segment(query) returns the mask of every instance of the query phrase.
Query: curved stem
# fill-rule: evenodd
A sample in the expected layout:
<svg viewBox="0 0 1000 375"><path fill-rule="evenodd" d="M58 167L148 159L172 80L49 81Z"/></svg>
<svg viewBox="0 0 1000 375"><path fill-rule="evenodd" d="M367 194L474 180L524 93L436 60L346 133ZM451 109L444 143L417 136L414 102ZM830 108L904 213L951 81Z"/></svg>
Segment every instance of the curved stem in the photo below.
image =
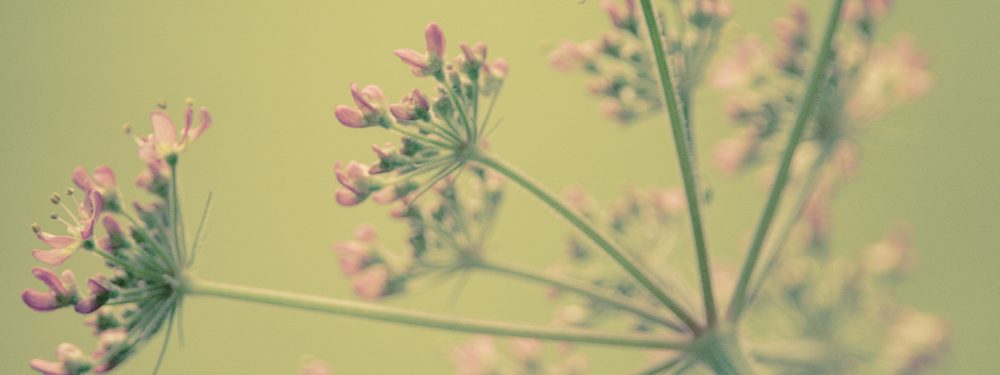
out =
<svg viewBox="0 0 1000 375"><path fill-rule="evenodd" d="M790 166L797 147L801 139L816 102L820 89L825 83L832 55L832 40L840 21L843 0L834 0L819 52L798 114L782 156L778 172L772 185L770 193L757 227L729 307L729 318L733 321L737 320L745 307L748 287L762 247L776 212L789 176Z"/></svg>
<svg viewBox="0 0 1000 375"><path fill-rule="evenodd" d="M688 347L687 343L664 340L661 336L642 334L630 334L608 333L591 330L568 328L560 328L461 318L403 309L375 304L328 298L273 290L234 285L195 279L188 279L185 292L193 295L210 296L241 301L362 318L372 320L453 331L503 336L509 336L605 345L673 350L684 350Z"/></svg>
<svg viewBox="0 0 1000 375"><path fill-rule="evenodd" d="M522 173L495 157L474 153L470 158L479 162L506 176L534 195L567 220L609 255L663 304L669 309L694 332L699 332L700 328L687 312L665 292L659 281L654 278L651 272L647 270L630 254L621 249L611 238L600 232L551 193Z"/></svg>
<svg viewBox="0 0 1000 375"><path fill-rule="evenodd" d="M647 29L647 35L651 43L656 62L663 97L667 110L683 181L697 256L700 279L707 323L709 327L715 326L717 319L717 315L711 277L710 264L704 228L701 215L698 183L693 161L693 151L689 142L690 136L677 95L664 49L654 11L650 0L640 0Z"/></svg>
<svg viewBox="0 0 1000 375"><path fill-rule="evenodd" d="M529 268L508 264L504 264L486 260L471 263L473 267L497 273L520 278L568 290L613 306L619 309L630 312L648 320L658 323L677 332L684 332L687 330L682 326L665 317L658 311L650 307L639 304L627 298L603 289L575 279L546 274Z"/></svg>

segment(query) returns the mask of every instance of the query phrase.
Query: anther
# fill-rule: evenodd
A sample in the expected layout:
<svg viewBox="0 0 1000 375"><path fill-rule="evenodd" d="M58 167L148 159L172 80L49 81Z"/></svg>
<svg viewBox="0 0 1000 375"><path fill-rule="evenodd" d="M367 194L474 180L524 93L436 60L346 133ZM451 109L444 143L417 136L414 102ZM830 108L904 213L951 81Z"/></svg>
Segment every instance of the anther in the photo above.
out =
<svg viewBox="0 0 1000 375"><path fill-rule="evenodd" d="M61 198L59 194L57 193L52 193L52 195L50 197L50 202L57 205L61 202Z"/></svg>
<svg viewBox="0 0 1000 375"><path fill-rule="evenodd" d="M131 135L132 133L132 128L130 124L129 123L125 123L122 127L124 133L128 135Z"/></svg>
<svg viewBox="0 0 1000 375"><path fill-rule="evenodd" d="M72 188L67 188L66 193L68 195L72 197L75 192L76 191Z"/></svg>
<svg viewBox="0 0 1000 375"><path fill-rule="evenodd" d="M41 232L41 228L39 224L37 223L33 223L31 226L32 231L36 234L40 233Z"/></svg>
<svg viewBox="0 0 1000 375"><path fill-rule="evenodd" d="M60 218L58 214L54 213L53 213L48 217L53 220L59 220Z"/></svg>

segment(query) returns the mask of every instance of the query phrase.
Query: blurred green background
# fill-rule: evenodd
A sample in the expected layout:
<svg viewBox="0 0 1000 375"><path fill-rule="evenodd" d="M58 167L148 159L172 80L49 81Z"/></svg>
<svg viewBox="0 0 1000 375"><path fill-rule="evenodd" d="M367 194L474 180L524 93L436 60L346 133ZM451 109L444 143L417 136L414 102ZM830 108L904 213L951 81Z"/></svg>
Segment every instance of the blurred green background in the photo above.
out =
<svg viewBox="0 0 1000 375"><path fill-rule="evenodd" d="M496 111L505 123L491 138L496 151L554 190L578 183L606 202L626 186L676 185L680 181L663 116L624 130L601 117L580 76L556 74L547 66L543 46L566 39L579 40L598 35L607 25L597 1L541 1L195 2L73 2L4 0L0 8L0 174L3 178L0 279L0 373L26 374L28 358L52 358L56 344L71 340L89 351L94 342L73 312L33 313L18 298L23 287L39 287L29 274L35 242L28 225L47 220L49 193L67 188L72 167L111 164L130 197L137 196L130 182L140 167L133 142L119 131L123 122L148 130L148 113L161 98L178 110L189 95L213 111L216 126L186 153L181 177L189 215L193 217L209 190L216 194L207 241L195 269L209 279L334 296L351 295L329 247L334 240L348 238L358 223L372 221L392 244L404 231L375 204L345 210L334 203L333 161L371 158L367 145L388 139L381 131L351 131L333 120L332 107L349 101L349 83L378 83L392 100L425 81L416 80L390 52L399 47L423 48L422 27L432 19L442 24L454 52L459 41L488 41L491 55L508 57L512 72ZM878 121L864 137L862 173L843 193L836 209L835 245L842 249L858 249L879 238L888 225L903 219L913 226L921 268L900 293L905 302L949 318L955 335L952 355L938 373L1000 374L995 355L1000 346L1000 279L996 271L1000 172L997 167L1000 105L996 18L1000 2L909 2L900 3L882 37L905 29L930 56L937 83L932 93ZM465 336L198 297L187 301L185 315L186 344L171 347L162 374L292 374L303 353L329 360L340 374L452 373L446 353ZM546 323L551 313L540 289L484 275L474 277L457 305L448 307L449 283L396 300L392 304L469 316ZM522 191L512 187L491 251L499 258L543 266L560 258L568 227ZM749 179L733 181L708 170L707 179L717 194L707 213L712 247L732 259L756 218L765 194ZM696 115L703 160L716 140L733 132L721 113L722 103L710 89L699 92ZM728 35L771 31L771 19L785 13L787 1L739 2ZM595 374L622 373L646 363L641 354L597 347L588 349ZM120 373L150 372L158 348L154 344L125 365ZM96 261L77 256L69 266L93 271ZM811 1L811 10L826 10L828 1Z"/></svg>

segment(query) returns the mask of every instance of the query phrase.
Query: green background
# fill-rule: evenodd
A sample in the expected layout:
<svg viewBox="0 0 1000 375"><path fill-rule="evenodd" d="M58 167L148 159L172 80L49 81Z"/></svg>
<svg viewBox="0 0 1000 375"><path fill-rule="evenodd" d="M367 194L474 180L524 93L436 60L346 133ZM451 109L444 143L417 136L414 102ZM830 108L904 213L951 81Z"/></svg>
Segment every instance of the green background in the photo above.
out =
<svg viewBox="0 0 1000 375"><path fill-rule="evenodd" d="M422 48L422 26L434 19L443 26L454 52L459 41L488 41L491 55L508 57L512 71L496 111L505 124L491 137L495 151L554 190L578 183L603 201L613 198L623 186L676 185L680 180L662 115L625 130L599 116L596 101L584 94L582 77L555 73L546 65L545 46L557 41L591 38L607 27L597 1L491 1L241 2L5 1L0 6L0 159L3 259L0 264L0 373L25 374L29 357L52 358L56 344L71 340L89 351L95 343L73 312L32 313L18 298L22 288L40 286L30 277L30 250L37 245L28 225L48 220L50 192L67 188L72 167L111 164L130 197L136 197L130 181L141 166L131 140L119 131L123 122L148 130L148 111L163 98L178 111L187 95L212 109L216 125L185 154L181 178L189 216L194 217L208 190L216 194L207 241L195 268L198 275L216 280L335 296L351 295L329 248L334 240L347 238L359 222L375 222L389 243L397 243L404 230L374 204L346 210L334 204L332 166L335 160L370 159L369 144L390 139L379 131L353 131L335 123L331 108L349 101L348 84L379 83L392 99L425 82L412 77L390 52L399 47ZM937 83L932 93L878 121L863 138L864 165L859 176L843 193L836 209L835 244L842 249L858 249L880 237L887 225L902 219L912 224L921 267L900 293L905 302L949 318L955 337L949 362L939 373L977 374L1000 373L995 356L1000 346L1000 280L996 272L1000 173L995 165L1000 115L995 22L1000 3L992 1L910 1L902 3L886 27L887 34L906 29L931 56ZM162 374L291 374L303 353L329 360L340 374L451 373L447 350L468 336L201 298L187 301L185 315L186 344L170 348ZM457 305L448 307L449 283L393 301L394 305L479 317L544 323L552 314L539 289L485 275L474 277ZM499 258L543 266L559 259L568 227L522 191L513 188L491 250ZM763 204L763 193L750 177L734 181L708 170L706 178L717 194L707 214L712 246L731 264ZM734 132L721 113L721 102L709 88L698 93L696 115L703 160L716 140ZM785 13L786 1L738 2L728 37L748 32L770 32L772 18ZM646 363L642 355L613 349L591 347L593 373L622 373ZM125 365L120 374L150 371L158 348L155 343ZM69 263L81 276L93 272L96 261L78 256ZM824 11L827 2L815 1L809 8Z"/></svg>

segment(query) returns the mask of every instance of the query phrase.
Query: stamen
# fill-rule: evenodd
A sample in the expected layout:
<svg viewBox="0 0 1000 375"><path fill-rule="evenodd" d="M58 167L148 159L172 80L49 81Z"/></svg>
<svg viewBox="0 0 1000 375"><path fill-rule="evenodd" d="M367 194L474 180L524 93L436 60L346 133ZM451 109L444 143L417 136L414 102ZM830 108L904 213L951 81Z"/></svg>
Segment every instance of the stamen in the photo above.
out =
<svg viewBox="0 0 1000 375"><path fill-rule="evenodd" d="M50 202L57 205L60 204L61 200L61 198L59 194L57 193L52 193L52 194L50 197Z"/></svg>

